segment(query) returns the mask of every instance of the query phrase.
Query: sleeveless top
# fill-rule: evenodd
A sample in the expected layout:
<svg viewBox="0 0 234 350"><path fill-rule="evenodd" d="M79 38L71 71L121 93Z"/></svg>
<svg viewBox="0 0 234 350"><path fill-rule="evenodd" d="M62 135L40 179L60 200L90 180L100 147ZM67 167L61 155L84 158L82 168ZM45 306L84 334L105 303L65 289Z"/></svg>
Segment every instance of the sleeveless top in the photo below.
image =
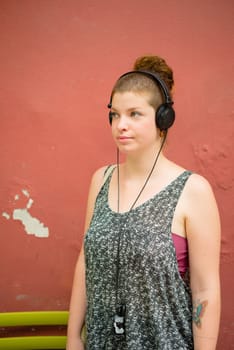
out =
<svg viewBox="0 0 234 350"><path fill-rule="evenodd" d="M174 213L177 203L187 180L192 172L185 171L158 193L142 204L125 213L118 213L111 210L108 203L109 185L113 170L97 195L93 216L84 240L86 271L86 282L87 304L86 320L87 336L86 350L193 350L192 321L192 306L191 293L188 274L182 278L179 272L175 249L171 234L171 226ZM123 300L126 306L125 321L125 337L118 338L114 333L113 321L116 313L117 298ZM119 276L118 291L116 291L117 269L119 270ZM118 248L119 246L119 257L117 265Z"/></svg>

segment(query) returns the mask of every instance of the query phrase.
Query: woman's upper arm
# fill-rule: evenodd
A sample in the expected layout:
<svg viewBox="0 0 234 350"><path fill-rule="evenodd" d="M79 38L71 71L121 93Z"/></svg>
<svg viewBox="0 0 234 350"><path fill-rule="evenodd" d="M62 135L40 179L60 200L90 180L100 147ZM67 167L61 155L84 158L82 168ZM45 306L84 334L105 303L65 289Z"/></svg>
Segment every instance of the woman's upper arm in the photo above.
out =
<svg viewBox="0 0 234 350"><path fill-rule="evenodd" d="M107 166L104 166L96 171L93 175L92 177L90 186L89 191L87 203L86 213L85 222L84 232L86 232L88 230L93 214L96 198L100 190L103 183L103 179L106 167Z"/></svg>
<svg viewBox="0 0 234 350"><path fill-rule="evenodd" d="M219 270L220 248L220 222L218 209L214 195L210 185L203 177L193 174L191 177L187 194L187 201L186 228L189 250L190 275L191 279L191 286L193 293L212 289L216 289L219 283Z"/></svg>

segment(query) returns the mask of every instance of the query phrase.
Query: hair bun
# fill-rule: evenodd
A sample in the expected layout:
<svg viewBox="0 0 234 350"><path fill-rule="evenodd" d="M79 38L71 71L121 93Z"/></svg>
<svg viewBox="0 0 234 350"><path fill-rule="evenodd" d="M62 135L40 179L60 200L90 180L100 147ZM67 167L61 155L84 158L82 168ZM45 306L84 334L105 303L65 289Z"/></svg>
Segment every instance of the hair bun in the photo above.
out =
<svg viewBox="0 0 234 350"><path fill-rule="evenodd" d="M157 73L164 81L170 90L172 90L173 85L174 85L173 72L164 59L158 56L148 55L150 56L142 56L136 59L133 69L136 70L143 70L155 73Z"/></svg>

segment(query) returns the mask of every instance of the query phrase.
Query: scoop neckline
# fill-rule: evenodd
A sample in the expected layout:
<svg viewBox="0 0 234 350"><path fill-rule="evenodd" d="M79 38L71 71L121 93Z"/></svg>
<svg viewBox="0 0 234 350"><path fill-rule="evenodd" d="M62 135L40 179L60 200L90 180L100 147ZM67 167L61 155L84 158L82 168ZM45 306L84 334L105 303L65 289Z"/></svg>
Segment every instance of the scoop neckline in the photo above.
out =
<svg viewBox="0 0 234 350"><path fill-rule="evenodd" d="M124 217L124 216L128 215L128 214L139 210L151 202L156 198L159 197L171 187L176 181L187 173L192 173L188 170L186 170L186 169L173 180L158 192L150 198L148 199L144 202L135 207L134 208L124 212L119 212L112 210L112 209L109 204L109 189L110 183L112 176L113 172L115 168L113 168L113 169L109 176L107 184L107 198L106 205L108 209L113 215L120 216Z"/></svg>

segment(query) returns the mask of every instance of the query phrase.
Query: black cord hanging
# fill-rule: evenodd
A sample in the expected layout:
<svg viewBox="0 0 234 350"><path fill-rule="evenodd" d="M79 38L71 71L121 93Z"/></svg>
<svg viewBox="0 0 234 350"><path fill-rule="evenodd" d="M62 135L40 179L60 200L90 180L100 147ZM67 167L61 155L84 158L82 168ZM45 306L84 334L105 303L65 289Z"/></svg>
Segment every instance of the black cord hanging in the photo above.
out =
<svg viewBox="0 0 234 350"><path fill-rule="evenodd" d="M124 301L121 297L119 301L120 270L120 246L122 234L121 229L121 223L119 220L119 230L118 241L116 261L116 313L114 317L114 331L116 336L121 340L125 335L125 318L126 306ZM134 207L146 186L154 170L158 160L158 159L166 140L167 132L166 130L161 144L152 167L145 181L145 182L131 206L127 214L128 215ZM119 214L120 202L120 185L119 162L119 151L117 148L117 211Z"/></svg>

